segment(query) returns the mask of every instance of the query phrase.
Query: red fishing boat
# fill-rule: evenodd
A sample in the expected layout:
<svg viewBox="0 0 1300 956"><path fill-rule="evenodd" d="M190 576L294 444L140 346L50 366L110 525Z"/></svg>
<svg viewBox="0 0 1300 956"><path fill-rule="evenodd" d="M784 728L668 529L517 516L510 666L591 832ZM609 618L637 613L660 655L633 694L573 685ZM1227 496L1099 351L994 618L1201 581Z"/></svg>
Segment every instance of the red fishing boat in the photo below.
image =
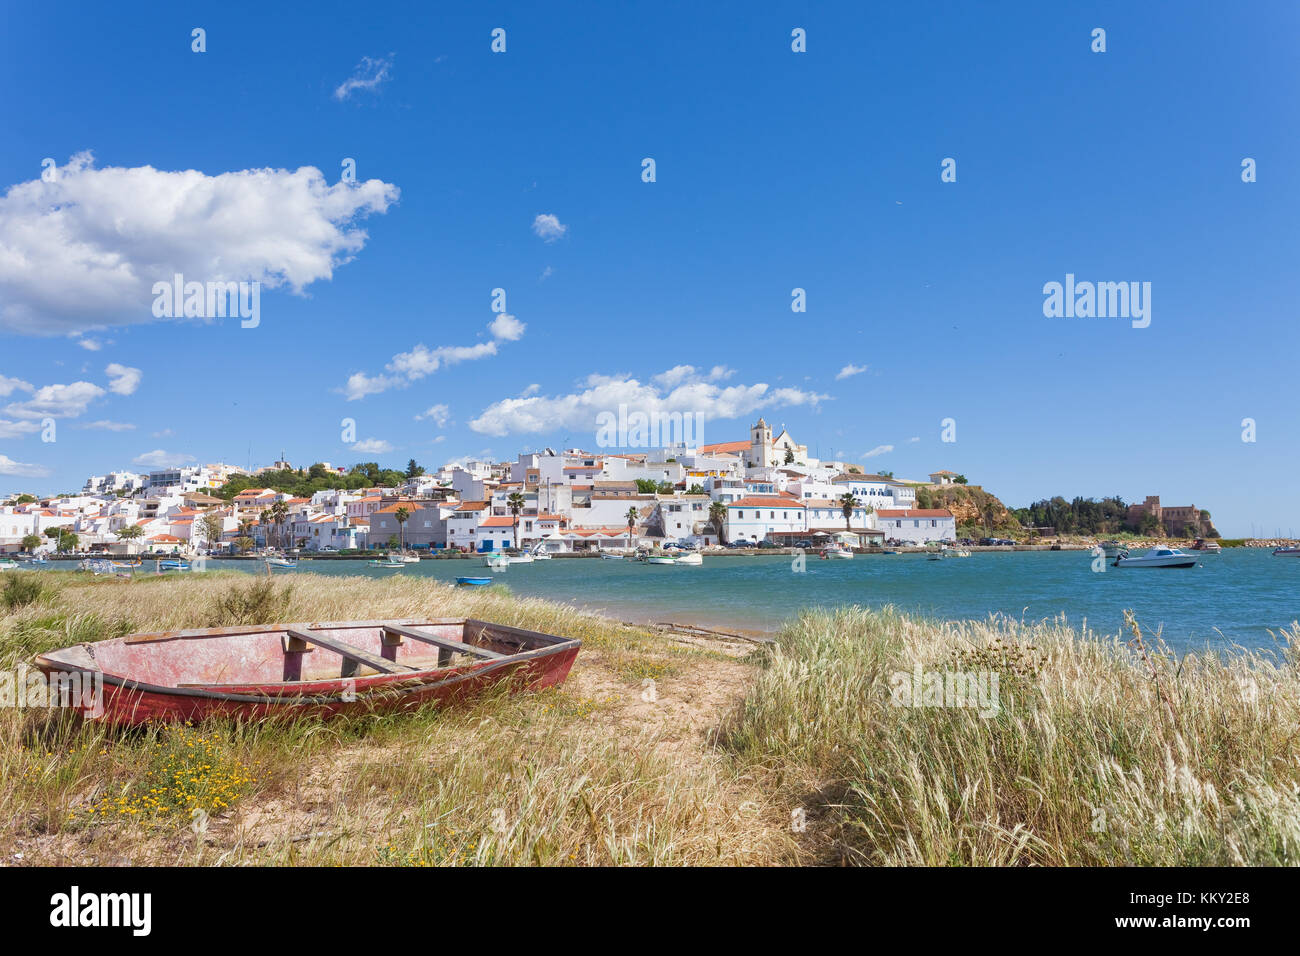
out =
<svg viewBox="0 0 1300 956"><path fill-rule="evenodd" d="M543 688L564 682L582 642L474 619L419 619L236 627L137 634L94 643L83 643L37 656L35 665L53 679L103 691L79 698L75 706L87 717L122 726L157 721L198 721L210 716L253 718L283 714L328 717L342 714L398 710L466 698L504 684L513 690Z"/></svg>

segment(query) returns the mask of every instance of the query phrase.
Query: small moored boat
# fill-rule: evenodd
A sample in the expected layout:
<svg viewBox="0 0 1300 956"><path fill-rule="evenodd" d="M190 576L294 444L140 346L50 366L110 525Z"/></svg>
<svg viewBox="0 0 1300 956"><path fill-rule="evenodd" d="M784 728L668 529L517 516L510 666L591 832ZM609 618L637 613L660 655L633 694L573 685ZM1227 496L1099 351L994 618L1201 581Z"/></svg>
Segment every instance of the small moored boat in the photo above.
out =
<svg viewBox="0 0 1300 956"><path fill-rule="evenodd" d="M1190 568L1196 566L1200 559L1197 555L1188 554L1177 548L1153 547L1145 555L1130 557L1127 551L1122 551L1113 564L1116 567Z"/></svg>
<svg viewBox="0 0 1300 956"><path fill-rule="evenodd" d="M394 570L403 570L406 566L405 562L375 559L371 561L367 562L367 566L374 568Z"/></svg>
<svg viewBox="0 0 1300 956"><path fill-rule="evenodd" d="M249 626L137 634L93 643L81 643L37 656L34 664L47 675L65 674L90 687L102 687L102 694L86 694L76 704L84 716L116 725L136 725L154 721L199 721L216 715L244 719L281 715L328 717L345 714L398 711L426 704L468 698L500 684L514 690L546 688L564 682L580 647L580 641L473 619L415 619Z"/></svg>
<svg viewBox="0 0 1300 956"><path fill-rule="evenodd" d="M268 556L266 559L267 566L273 569L286 570L296 569L297 565L297 561L286 557L278 556Z"/></svg>
<svg viewBox="0 0 1300 956"><path fill-rule="evenodd" d="M1275 549L1272 553L1273 556L1292 557L1300 557L1300 546L1283 546Z"/></svg>
<svg viewBox="0 0 1300 956"><path fill-rule="evenodd" d="M1205 553L1217 554L1222 552L1222 547L1216 542L1209 539L1198 537L1193 545L1190 546L1189 550Z"/></svg>
<svg viewBox="0 0 1300 956"><path fill-rule="evenodd" d="M851 559L855 556L852 551L839 546L832 546L824 549L820 554L823 559Z"/></svg>
<svg viewBox="0 0 1300 956"><path fill-rule="evenodd" d="M675 561L676 565L689 566L700 566L703 562L702 556L699 552L689 551L677 555Z"/></svg>
<svg viewBox="0 0 1300 956"><path fill-rule="evenodd" d="M483 566L493 570L503 570L507 569L510 562L508 556L503 553L493 553L485 555L482 561Z"/></svg>
<svg viewBox="0 0 1300 956"><path fill-rule="evenodd" d="M469 576L461 576L456 579L458 585L465 586L486 586L492 584L493 580L491 577Z"/></svg>
<svg viewBox="0 0 1300 956"><path fill-rule="evenodd" d="M19 564L17 562L7 559L0 559L0 571L15 570L19 569Z"/></svg>

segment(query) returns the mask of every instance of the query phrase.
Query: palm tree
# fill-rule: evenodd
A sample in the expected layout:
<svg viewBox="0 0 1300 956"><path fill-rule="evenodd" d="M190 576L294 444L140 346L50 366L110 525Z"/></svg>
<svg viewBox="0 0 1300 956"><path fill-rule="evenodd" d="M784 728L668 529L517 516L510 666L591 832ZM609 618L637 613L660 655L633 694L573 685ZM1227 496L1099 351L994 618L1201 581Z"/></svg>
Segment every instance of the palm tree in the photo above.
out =
<svg viewBox="0 0 1300 956"><path fill-rule="evenodd" d="M114 533L119 540L131 541L140 538L143 534L143 528L137 524L131 524L123 527Z"/></svg>
<svg viewBox="0 0 1300 956"><path fill-rule="evenodd" d="M513 517L514 542L516 551L519 549L518 532L518 519L519 515L526 503L523 495L518 492L512 492L507 498L507 506Z"/></svg>
<svg viewBox="0 0 1300 956"><path fill-rule="evenodd" d="M630 507L625 516L628 528L629 546L633 543L635 523L640 516L639 513L635 507Z"/></svg>
<svg viewBox="0 0 1300 956"><path fill-rule="evenodd" d="M410 514L409 510L403 506L396 509L394 516L399 525L399 531L401 535L400 549L404 552L404 525L409 520Z"/></svg>
<svg viewBox="0 0 1300 956"><path fill-rule="evenodd" d="M269 548L271 544L270 537L271 518L269 509L263 509L259 514L258 519L258 523L262 530L264 541L264 546Z"/></svg>
<svg viewBox="0 0 1300 956"><path fill-rule="evenodd" d="M850 492L845 492L839 499L841 509L846 521L846 530L851 531L851 518L855 509L860 505L860 501Z"/></svg>
<svg viewBox="0 0 1300 956"><path fill-rule="evenodd" d="M286 521L288 516L287 507L282 500L277 500L270 510L276 529L276 536L282 549L284 545L283 526Z"/></svg>
<svg viewBox="0 0 1300 956"><path fill-rule="evenodd" d="M724 543L725 522L727 517L727 508L722 502L713 502L709 508L708 515L709 521L716 530L719 542Z"/></svg>

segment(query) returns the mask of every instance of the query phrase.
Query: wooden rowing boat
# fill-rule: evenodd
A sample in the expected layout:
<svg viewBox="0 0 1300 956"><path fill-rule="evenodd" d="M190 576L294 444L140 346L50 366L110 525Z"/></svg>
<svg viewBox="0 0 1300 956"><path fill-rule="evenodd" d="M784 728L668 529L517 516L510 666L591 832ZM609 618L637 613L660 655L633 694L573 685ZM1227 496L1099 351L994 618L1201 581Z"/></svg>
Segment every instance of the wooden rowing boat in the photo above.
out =
<svg viewBox="0 0 1300 956"><path fill-rule="evenodd" d="M256 718L282 714L328 717L349 713L400 710L473 696L503 683L514 689L538 689L563 683L580 648L580 641L478 620L456 619L362 621L237 627L138 634L99 642L78 644L38 656L34 664L46 674L78 674L82 681L102 680L103 704L82 708L83 715L118 725L133 725L156 721L197 721L213 716Z"/></svg>

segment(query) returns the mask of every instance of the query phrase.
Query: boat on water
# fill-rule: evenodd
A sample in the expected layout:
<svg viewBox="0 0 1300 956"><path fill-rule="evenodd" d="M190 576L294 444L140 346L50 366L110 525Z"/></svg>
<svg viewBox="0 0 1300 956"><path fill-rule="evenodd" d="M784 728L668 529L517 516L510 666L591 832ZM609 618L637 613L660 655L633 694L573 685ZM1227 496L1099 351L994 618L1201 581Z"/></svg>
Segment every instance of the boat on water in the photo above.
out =
<svg viewBox="0 0 1300 956"><path fill-rule="evenodd" d="M642 552L637 555L637 560L641 563L651 565L668 566L676 564L676 557L671 555L663 554L655 554L647 552Z"/></svg>
<svg viewBox="0 0 1300 956"><path fill-rule="evenodd" d="M265 560L267 566L273 569L284 570L291 570L297 568L297 561L286 557L274 556L268 556Z"/></svg>
<svg viewBox="0 0 1300 956"><path fill-rule="evenodd" d="M1153 547L1144 555L1130 557L1127 551L1122 551L1113 564L1116 567L1190 568L1196 566L1200 559L1198 555L1189 554L1177 548Z"/></svg>
<svg viewBox="0 0 1300 956"><path fill-rule="evenodd" d="M388 561L407 564L420 562L420 558L418 554L406 552L390 552L387 556Z"/></svg>
<svg viewBox="0 0 1300 956"><path fill-rule="evenodd" d="M1292 557L1300 557L1300 546L1283 546L1275 549L1272 553L1273 556Z"/></svg>
<svg viewBox="0 0 1300 956"><path fill-rule="evenodd" d="M549 560L553 557L551 553L542 549L540 544L528 553L536 560Z"/></svg>
<svg viewBox="0 0 1300 956"><path fill-rule="evenodd" d="M940 552L944 558L968 558L972 555L969 549L949 547L946 546L940 549Z"/></svg>
<svg viewBox="0 0 1300 956"><path fill-rule="evenodd" d="M491 577L471 576L464 576L456 578L457 584L461 586L486 586L492 584L493 580Z"/></svg>
<svg viewBox="0 0 1300 956"><path fill-rule="evenodd" d="M510 565L519 564L529 564L534 562L534 556L530 553L522 553L524 554L512 555L507 556L507 560Z"/></svg>
<svg viewBox="0 0 1300 956"><path fill-rule="evenodd" d="M606 552L601 552L601 558L605 560L624 560L626 555L618 554L614 554Z"/></svg>
<svg viewBox="0 0 1300 956"><path fill-rule="evenodd" d="M699 566L703 564L703 560L702 556L699 552L689 551L677 555L675 562L677 565L690 566Z"/></svg>
<svg viewBox="0 0 1300 956"><path fill-rule="evenodd" d="M400 570L405 569L407 563L399 561L392 561L385 559L376 559L366 563L368 567L393 570Z"/></svg>
<svg viewBox="0 0 1300 956"><path fill-rule="evenodd" d="M937 561L943 560L945 556L942 549L928 552L926 560Z"/></svg>
<svg viewBox="0 0 1300 956"><path fill-rule="evenodd" d="M157 569L162 572L169 571L188 571L191 569L188 561L177 559L169 559L165 560L161 560L157 562Z"/></svg>
<svg viewBox="0 0 1300 956"><path fill-rule="evenodd" d="M839 546L831 546L822 550L821 554L821 558L826 559L851 559L855 556L852 551Z"/></svg>
<svg viewBox="0 0 1300 956"><path fill-rule="evenodd" d="M474 619L413 619L264 625L135 634L93 643L81 643L37 656L34 663L44 674L78 676L80 685L102 687L102 694L87 694L75 704L84 716L114 725L193 721L218 716L246 719L283 715L325 718L347 714L402 711L428 704L470 699L498 685L516 690L551 687L563 683L581 646L581 641Z"/></svg>
<svg viewBox="0 0 1300 956"><path fill-rule="evenodd" d="M1119 556L1120 552L1127 551L1120 542L1113 540L1109 540L1101 541L1098 546L1102 550L1104 557L1108 560L1113 560Z"/></svg>
<svg viewBox="0 0 1300 956"><path fill-rule="evenodd" d="M503 570L507 569L510 562L508 556L503 553L492 553L484 556L482 560L483 566L493 570Z"/></svg>
<svg viewBox="0 0 1300 956"><path fill-rule="evenodd" d="M1212 540L1198 537L1190 547L1189 550L1205 553L1217 554L1222 552L1222 547L1216 542Z"/></svg>
<svg viewBox="0 0 1300 956"><path fill-rule="evenodd" d="M0 571L15 570L19 569L20 565L15 561L7 559L0 559Z"/></svg>

